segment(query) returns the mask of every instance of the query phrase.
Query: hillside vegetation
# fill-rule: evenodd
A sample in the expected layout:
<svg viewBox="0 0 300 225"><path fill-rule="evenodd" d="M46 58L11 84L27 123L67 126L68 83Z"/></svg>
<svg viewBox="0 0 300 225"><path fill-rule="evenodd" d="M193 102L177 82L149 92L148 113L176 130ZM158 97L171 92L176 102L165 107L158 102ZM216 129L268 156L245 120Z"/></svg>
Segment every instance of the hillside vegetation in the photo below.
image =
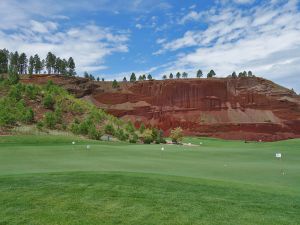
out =
<svg viewBox="0 0 300 225"><path fill-rule="evenodd" d="M57 130L69 131L77 135L82 135L98 140L106 134L108 139L111 136L123 141L137 142L138 138L138 134L132 124L120 120L113 116L108 114L102 110L97 108L91 103L75 98L62 88L54 84L50 81L45 85L21 84L23 83L13 82L9 79L4 79L3 76L0 80L0 132L5 133L9 132L16 127L26 125L35 125L40 131L46 131L50 129Z"/></svg>

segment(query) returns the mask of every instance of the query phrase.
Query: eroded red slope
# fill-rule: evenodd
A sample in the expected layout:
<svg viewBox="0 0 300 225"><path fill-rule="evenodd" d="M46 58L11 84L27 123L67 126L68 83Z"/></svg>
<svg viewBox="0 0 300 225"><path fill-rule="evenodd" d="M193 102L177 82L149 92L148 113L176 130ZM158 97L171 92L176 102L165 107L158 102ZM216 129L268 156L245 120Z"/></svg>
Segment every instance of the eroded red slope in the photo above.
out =
<svg viewBox="0 0 300 225"><path fill-rule="evenodd" d="M201 135L217 137L228 139L265 140L275 140L300 137L300 98L295 93L272 82L261 78L240 78L236 79L226 78L200 79L189 79L154 81L146 81L131 83L121 83L118 89L111 88L111 82L92 82L85 79L40 76L23 82L45 83L47 79L51 79L56 83L64 86L79 97L83 97L116 116L132 120L138 126L142 122L162 129L167 132L174 127L181 126L187 135Z"/></svg>

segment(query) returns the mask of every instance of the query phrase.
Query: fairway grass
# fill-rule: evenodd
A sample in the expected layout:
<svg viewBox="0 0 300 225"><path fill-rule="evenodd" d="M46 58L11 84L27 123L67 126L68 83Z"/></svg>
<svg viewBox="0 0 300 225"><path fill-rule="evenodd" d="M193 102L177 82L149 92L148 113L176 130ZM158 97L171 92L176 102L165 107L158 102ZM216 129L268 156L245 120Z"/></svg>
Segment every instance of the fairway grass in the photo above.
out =
<svg viewBox="0 0 300 225"><path fill-rule="evenodd" d="M112 143L92 141L75 137L39 136L0 137L0 225L21 224L39 225L68 224L72 225L83 224L222 224L230 225L255 224L287 224L296 225L300 223L300 140L293 140L271 143L245 143L238 141L227 141L203 138L188 138L184 141L198 146L182 146L164 145L165 150L161 152L161 145L136 145L125 143ZM275 152L283 153L282 161L275 159ZM87 145L92 146L88 151ZM73 140L76 144L72 145Z"/></svg>

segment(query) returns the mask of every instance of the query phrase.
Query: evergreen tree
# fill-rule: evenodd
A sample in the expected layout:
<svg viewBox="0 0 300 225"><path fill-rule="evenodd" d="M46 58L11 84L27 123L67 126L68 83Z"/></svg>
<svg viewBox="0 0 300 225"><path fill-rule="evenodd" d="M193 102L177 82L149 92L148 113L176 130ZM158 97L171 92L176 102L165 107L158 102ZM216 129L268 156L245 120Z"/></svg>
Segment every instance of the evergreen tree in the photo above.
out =
<svg viewBox="0 0 300 225"><path fill-rule="evenodd" d="M56 62L56 57L53 53L49 52L48 53L46 59L46 68L48 72L48 74L50 74L54 72L54 70Z"/></svg>
<svg viewBox="0 0 300 225"><path fill-rule="evenodd" d="M136 77L135 73L132 73L130 77L130 82L135 82L136 81Z"/></svg>
<svg viewBox="0 0 300 225"><path fill-rule="evenodd" d="M203 73L202 70L199 69L197 72L197 73L196 77L199 78L203 77Z"/></svg>
<svg viewBox="0 0 300 225"><path fill-rule="evenodd" d="M144 80L143 79L142 75L140 75L138 79L140 81Z"/></svg>
<svg viewBox="0 0 300 225"><path fill-rule="evenodd" d="M35 74L40 74L43 68L41 59L40 58L37 53L36 55L35 53L34 60L34 68Z"/></svg>
<svg viewBox="0 0 300 225"><path fill-rule="evenodd" d="M98 78L97 76L97 82L101 81L100 80L99 76Z"/></svg>
<svg viewBox="0 0 300 225"><path fill-rule="evenodd" d="M21 74L25 74L27 73L28 61L27 57L25 53L22 53L19 58L19 73Z"/></svg>
<svg viewBox="0 0 300 225"><path fill-rule="evenodd" d="M172 79L173 79L173 75L174 74L170 73L169 78Z"/></svg>
<svg viewBox="0 0 300 225"><path fill-rule="evenodd" d="M125 76L123 79L123 82L127 82L127 78Z"/></svg>
<svg viewBox="0 0 300 225"><path fill-rule="evenodd" d="M237 75L235 71L232 73L232 78L237 78Z"/></svg>
<svg viewBox="0 0 300 225"><path fill-rule="evenodd" d="M188 73L184 72L183 71L182 76L183 78L187 78L188 77Z"/></svg>
<svg viewBox="0 0 300 225"><path fill-rule="evenodd" d="M5 73L9 72L8 71L8 60L9 54L8 50L4 49L2 50L0 50L0 74Z"/></svg>
<svg viewBox="0 0 300 225"><path fill-rule="evenodd" d="M114 88L118 88L119 86L117 81L115 79L112 83L112 87Z"/></svg>
<svg viewBox="0 0 300 225"><path fill-rule="evenodd" d="M72 57L71 56L68 60L69 75L71 76L75 76L76 75L75 68L75 63Z"/></svg>
<svg viewBox="0 0 300 225"><path fill-rule="evenodd" d="M216 75L214 71L215 70L209 70L211 71L207 74L207 78L211 78L215 76Z"/></svg>
<svg viewBox="0 0 300 225"><path fill-rule="evenodd" d="M14 53L10 53L10 67L12 67L16 69L18 72L19 70L19 54L17 51Z"/></svg>
<svg viewBox="0 0 300 225"><path fill-rule="evenodd" d="M34 70L34 65L35 65L33 56L30 56L29 61L29 65L28 69L29 75L32 75Z"/></svg>
<svg viewBox="0 0 300 225"><path fill-rule="evenodd" d="M253 75L252 71L248 71L248 77L253 77Z"/></svg>
<svg viewBox="0 0 300 225"><path fill-rule="evenodd" d="M151 74L148 74L147 78L148 80L152 80L153 79Z"/></svg>
<svg viewBox="0 0 300 225"><path fill-rule="evenodd" d="M176 78L179 79L180 79L181 75L181 73L179 72L176 73Z"/></svg>
<svg viewBox="0 0 300 225"><path fill-rule="evenodd" d="M84 73L84 77L89 79L89 74L85 71Z"/></svg>
<svg viewBox="0 0 300 225"><path fill-rule="evenodd" d="M163 75L163 77L162 77L164 80L167 79L167 75Z"/></svg>
<svg viewBox="0 0 300 225"><path fill-rule="evenodd" d="M17 68L13 66L9 66L8 75L8 79L11 84L16 84L18 83L20 78L18 72Z"/></svg>

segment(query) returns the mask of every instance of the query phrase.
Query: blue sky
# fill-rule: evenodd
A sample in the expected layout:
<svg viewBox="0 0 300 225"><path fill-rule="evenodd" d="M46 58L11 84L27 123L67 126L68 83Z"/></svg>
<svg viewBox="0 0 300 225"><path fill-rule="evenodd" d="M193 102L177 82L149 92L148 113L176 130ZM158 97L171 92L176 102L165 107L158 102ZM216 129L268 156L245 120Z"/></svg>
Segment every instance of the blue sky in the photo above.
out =
<svg viewBox="0 0 300 225"><path fill-rule="evenodd" d="M151 73L157 80L165 74L187 71L190 77L195 77L196 70L201 69L206 73L213 68L218 76L226 76L234 71L252 70L256 75L265 77L300 92L300 16L298 0L205 0L199 1L187 0L183 1L167 0L134 0L130 1L118 0L112 1L106 0L66 1L46 0L42 1L32 0L0 0L1 11L0 24L0 48L7 48L11 51L23 51L30 55L37 53L44 57L49 50L61 57L74 56L77 66L77 73L81 74L85 71L107 79L121 79L133 72L138 74Z"/></svg>

